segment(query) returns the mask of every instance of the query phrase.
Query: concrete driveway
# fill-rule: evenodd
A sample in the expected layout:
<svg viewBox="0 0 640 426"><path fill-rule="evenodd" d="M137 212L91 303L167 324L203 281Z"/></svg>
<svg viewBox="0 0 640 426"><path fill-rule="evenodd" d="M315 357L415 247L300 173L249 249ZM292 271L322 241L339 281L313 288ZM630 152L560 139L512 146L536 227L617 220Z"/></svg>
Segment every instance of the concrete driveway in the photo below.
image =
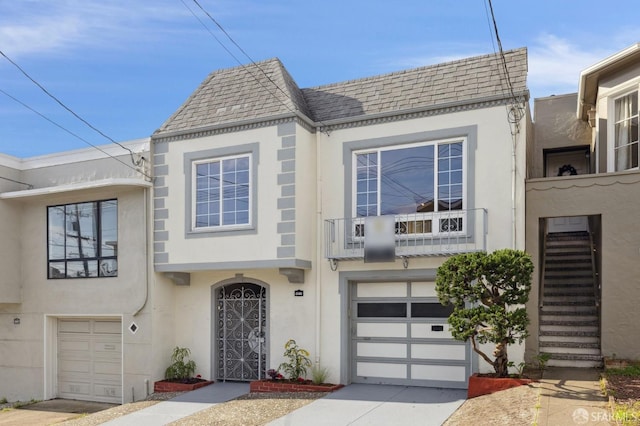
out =
<svg viewBox="0 0 640 426"><path fill-rule="evenodd" d="M379 385L352 384L321 399L315 401L285 416L271 422L268 426L311 425L330 425L334 426L353 425L360 426L365 425L376 426L401 425L405 426L414 425L440 425L466 400L466 390Z"/></svg>
<svg viewBox="0 0 640 426"><path fill-rule="evenodd" d="M30 404L20 408L8 410L0 413L0 426L22 426L26 425L33 426L43 426L58 423L78 417L82 414L89 414L107 409L118 405L114 404L58 399L54 399Z"/></svg>

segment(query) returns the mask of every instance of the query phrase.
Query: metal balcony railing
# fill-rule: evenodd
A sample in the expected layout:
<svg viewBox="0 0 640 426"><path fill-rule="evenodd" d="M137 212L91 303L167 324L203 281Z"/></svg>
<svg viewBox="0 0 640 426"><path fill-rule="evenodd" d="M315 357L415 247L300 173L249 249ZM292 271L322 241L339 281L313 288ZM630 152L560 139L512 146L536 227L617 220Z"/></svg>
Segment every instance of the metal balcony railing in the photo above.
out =
<svg viewBox="0 0 640 426"><path fill-rule="evenodd" d="M487 209L471 209L440 212L395 215L395 223L396 257L401 258L428 256L449 255L469 252L486 251L487 219ZM332 260L351 260L364 258L365 217L356 218L342 218L325 220L324 227L324 242L325 258Z"/></svg>

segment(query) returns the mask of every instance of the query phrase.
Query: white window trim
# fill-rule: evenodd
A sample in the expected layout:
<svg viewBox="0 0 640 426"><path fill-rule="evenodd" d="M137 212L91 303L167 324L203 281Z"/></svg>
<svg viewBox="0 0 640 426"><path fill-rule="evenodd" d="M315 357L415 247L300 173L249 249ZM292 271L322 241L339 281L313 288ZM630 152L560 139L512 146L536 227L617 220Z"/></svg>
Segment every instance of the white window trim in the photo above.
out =
<svg viewBox="0 0 640 426"><path fill-rule="evenodd" d="M244 153L232 155L200 159L192 161L191 173L192 171L191 181L191 232L197 233L201 232L205 233L221 231L244 230L253 229L253 174L253 162L252 153ZM222 162L226 160L241 158L248 158L249 170L248 182L249 186L248 203L248 223L244 224L223 225L203 227L196 227L197 197L197 165L214 162ZM219 201L222 209L222 200ZM220 217L222 218L222 211Z"/></svg>
<svg viewBox="0 0 640 426"><path fill-rule="evenodd" d="M467 188L467 154L468 144L467 137L455 137L452 138L433 140L403 144L356 150L352 151L351 155L352 167L353 172L351 186L352 201L351 210L351 215L354 224L364 223L364 217L357 217L357 156L363 154L411 148L421 146L432 146L436 147L433 153L437 153L437 146L443 144L462 143L462 198L465 205L468 199ZM409 234L414 236L425 235L435 235L439 234L439 226L436 226L437 220L444 215L453 218L460 217L466 223L466 215L464 214L467 208L461 210L443 211L437 211L425 213L395 214L396 222L408 221L411 216L415 220L432 219L432 231L429 233L417 234ZM434 205L437 205L438 177L438 161L434 160ZM379 190L381 176L378 172L377 181L378 188L377 199L378 213L380 206L380 199L381 195ZM457 232L450 232L449 234L466 234L466 226L464 226L463 231ZM397 237L400 237L407 234L398 234ZM352 231L355 238L360 238L355 236L355 231Z"/></svg>
<svg viewBox="0 0 640 426"><path fill-rule="evenodd" d="M615 112L615 104L616 100L633 92L638 92L638 104L640 110L640 79L634 79L631 84L625 84L625 86L614 91L610 91L606 96L607 102L607 164L607 172L618 172L630 170L638 170L638 167L624 170L617 171L615 167L615 123L616 119Z"/></svg>

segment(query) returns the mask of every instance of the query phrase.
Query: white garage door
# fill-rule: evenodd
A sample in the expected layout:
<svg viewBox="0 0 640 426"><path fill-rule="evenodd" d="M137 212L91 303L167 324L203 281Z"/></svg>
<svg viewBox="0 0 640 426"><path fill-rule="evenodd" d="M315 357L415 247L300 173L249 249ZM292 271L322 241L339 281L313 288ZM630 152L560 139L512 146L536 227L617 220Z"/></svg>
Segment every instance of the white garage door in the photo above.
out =
<svg viewBox="0 0 640 426"><path fill-rule="evenodd" d="M470 358L471 350L469 345L452 339L447 321L451 309L438 303L434 282L359 282L352 284L351 314L352 320L352 382L358 383L394 384L458 388L466 388L470 369Z"/></svg>
<svg viewBox="0 0 640 426"><path fill-rule="evenodd" d="M122 403L122 352L121 348L122 342L121 321L112 319L58 319L57 343L58 385L58 397L63 398L94 401L118 403Z"/></svg>

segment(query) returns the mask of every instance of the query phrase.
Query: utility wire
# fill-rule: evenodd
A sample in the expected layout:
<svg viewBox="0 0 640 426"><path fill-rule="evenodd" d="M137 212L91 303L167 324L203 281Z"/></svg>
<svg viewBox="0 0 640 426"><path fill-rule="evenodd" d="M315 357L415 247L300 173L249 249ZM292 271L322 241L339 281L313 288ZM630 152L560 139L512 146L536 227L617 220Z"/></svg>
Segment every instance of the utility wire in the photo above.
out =
<svg viewBox="0 0 640 426"><path fill-rule="evenodd" d="M275 82L271 78L248 54L229 34L215 18L206 10L203 7L197 0L192 0L209 18L226 36L244 55L254 66L256 66L261 73L282 93L288 98L290 96Z"/></svg>
<svg viewBox="0 0 640 426"><path fill-rule="evenodd" d="M499 55L501 60L501 64L504 71L507 85L512 98L516 103L520 103L518 97L515 95L508 68L506 59L499 34L497 23L496 21L492 3L492 0L487 0L488 2L494 31L499 50Z"/></svg>
<svg viewBox="0 0 640 426"><path fill-rule="evenodd" d="M283 90L278 83L271 78L258 63L256 63L253 59L231 36L217 20L196 0L192 0L204 14L218 27L238 50L250 61L252 65L256 67L260 73L264 75L271 84L280 92L285 96L285 99L290 99L290 95ZM292 108L275 93L273 92L260 81L222 42L218 37L216 37L206 24L193 12L185 2L185 0L181 0L182 3L210 34L237 63L259 84L273 96L279 102L291 112L296 114L297 108ZM327 124L320 120L316 122L321 126L327 126ZM328 135L328 131L324 131Z"/></svg>
<svg viewBox="0 0 640 426"><path fill-rule="evenodd" d="M27 78L58 104L90 128L111 142L130 152L132 163L137 166L141 165L141 160L135 160L133 151L127 147L116 141L98 129L66 105L59 99L51 93L42 85L32 77L21 67L11 59L0 49L0 55L2 56L22 73Z"/></svg>
<svg viewBox="0 0 640 426"><path fill-rule="evenodd" d="M153 179L152 177L143 171L136 168L116 157L108 153L104 150L88 141L77 134L64 127L46 116L15 97L0 88L0 92L6 96L39 116L60 129L83 142L126 166L127 167L137 172L139 172L149 179ZM129 148L122 146L131 153L132 152ZM27 185L34 187L29 184L24 184ZM121 146L123 145L117 144Z"/></svg>

